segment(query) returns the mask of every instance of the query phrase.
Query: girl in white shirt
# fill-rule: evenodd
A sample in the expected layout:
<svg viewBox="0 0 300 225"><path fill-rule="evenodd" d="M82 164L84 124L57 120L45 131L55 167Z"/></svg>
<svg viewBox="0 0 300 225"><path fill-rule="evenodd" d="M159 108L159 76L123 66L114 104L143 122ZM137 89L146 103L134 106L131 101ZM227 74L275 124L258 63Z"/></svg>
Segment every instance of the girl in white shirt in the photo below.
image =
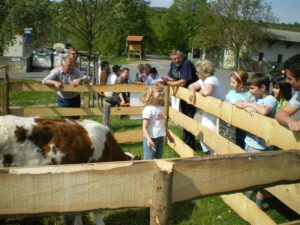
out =
<svg viewBox="0 0 300 225"><path fill-rule="evenodd" d="M143 118L143 133L144 137L143 144L144 159L161 159L163 154L163 148L164 138L166 135L170 142L174 142L173 138L170 134L165 128L164 124L163 107L164 99L163 84L156 83L148 87L146 92L140 101L146 104L142 114Z"/></svg>

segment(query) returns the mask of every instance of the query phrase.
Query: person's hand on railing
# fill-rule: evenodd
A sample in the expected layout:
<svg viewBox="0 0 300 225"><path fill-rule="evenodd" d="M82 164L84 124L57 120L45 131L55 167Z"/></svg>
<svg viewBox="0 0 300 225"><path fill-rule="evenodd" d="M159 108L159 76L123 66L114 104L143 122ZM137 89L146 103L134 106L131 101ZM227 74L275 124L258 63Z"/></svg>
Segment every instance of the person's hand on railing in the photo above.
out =
<svg viewBox="0 0 300 225"><path fill-rule="evenodd" d="M58 89L63 89L64 87L64 86L61 82L57 81L54 81L52 82L54 86Z"/></svg>
<svg viewBox="0 0 300 225"><path fill-rule="evenodd" d="M196 98L196 92L194 90L190 90L189 93L189 99L193 104L195 102Z"/></svg>
<svg viewBox="0 0 300 225"><path fill-rule="evenodd" d="M76 79L72 81L72 85L75 87L79 86L81 83L81 79L79 78L80 79Z"/></svg>

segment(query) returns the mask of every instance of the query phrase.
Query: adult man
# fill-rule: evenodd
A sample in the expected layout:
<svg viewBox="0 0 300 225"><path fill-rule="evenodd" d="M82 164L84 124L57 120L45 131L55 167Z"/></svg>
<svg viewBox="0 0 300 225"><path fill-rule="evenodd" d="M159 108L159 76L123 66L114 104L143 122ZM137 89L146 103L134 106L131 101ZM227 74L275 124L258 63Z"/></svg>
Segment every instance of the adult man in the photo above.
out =
<svg viewBox="0 0 300 225"><path fill-rule="evenodd" d="M287 105L283 106L278 112L276 115L276 118L280 124L287 126L291 131L294 131L299 132L300 130L300 121L299 121L292 117L300 108L300 54L298 54L288 59L284 64L285 71L287 76L287 80L294 89L296 91L294 95Z"/></svg>
<svg viewBox="0 0 300 225"><path fill-rule="evenodd" d="M74 60L69 56L67 56L64 60L63 58L62 66L53 69L50 73L50 74L45 77L42 82L44 84L50 84L55 86L55 87L60 90L57 92L58 96L57 100L58 102L58 106L61 107L80 107L80 94L77 92L66 92L62 90L64 85L65 84L69 84L74 86L78 86L88 79L88 76L85 75L79 71L76 67Z"/></svg>
<svg viewBox="0 0 300 225"><path fill-rule="evenodd" d="M171 59L172 61L170 65L170 69L167 76L164 81L164 84L171 86L179 86L187 88L190 84L198 80L195 67L191 61L183 57L183 53L179 50L173 50L171 53ZM183 100L180 100L180 104L181 112L186 115L192 118L194 117L196 110L194 106L187 103ZM184 129L183 132L183 141L192 148L194 149L195 147L195 138L193 134Z"/></svg>

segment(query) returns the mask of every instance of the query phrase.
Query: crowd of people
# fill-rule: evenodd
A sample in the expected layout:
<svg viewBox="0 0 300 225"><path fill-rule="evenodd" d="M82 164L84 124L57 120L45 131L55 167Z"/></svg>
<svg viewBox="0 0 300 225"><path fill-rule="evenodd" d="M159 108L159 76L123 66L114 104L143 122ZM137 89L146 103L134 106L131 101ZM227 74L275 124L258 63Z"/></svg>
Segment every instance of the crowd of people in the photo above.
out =
<svg viewBox="0 0 300 225"><path fill-rule="evenodd" d="M104 85L134 83L148 85L147 89L140 101L145 105L142 115L143 125L142 124L144 138L143 145L144 159L162 158L164 138L168 137L169 141L174 142L173 138L164 126L163 104L164 94L163 89L164 85L175 87L186 87L189 91L189 102L173 98L171 99L173 107L178 107L182 113L189 117L193 118L196 112L196 108L193 104L196 99L196 92L200 93L203 97L210 96L229 102L246 111L251 115L257 113L269 117L277 119L279 123L288 127L291 131L300 132L300 121L294 116L300 108L300 53L288 59L284 64L285 73L271 79L269 75L261 73L254 73L250 76L245 70L241 69L235 71L229 75L230 90L225 96L222 86L215 73L215 66L210 60L199 60L195 64L185 58L180 50L175 50L171 52L171 61L168 73L164 76L158 73L157 69L149 64L139 64L133 81L129 80L129 69L114 64L111 72L108 61L102 62L100 84ZM61 66L52 70L48 76L43 79L42 83L54 85L59 90L57 99L59 107L80 107L80 95L76 92L63 92L63 84L69 84L76 86L88 81L88 76L81 72L77 63L77 52L75 48L69 50L69 55L63 60ZM239 139L235 142L248 153L263 151L273 150L273 146L268 146L263 139L240 129L236 129ZM131 100L128 92L102 92L98 95L105 97L107 102L113 106L127 106ZM217 132L217 118L209 113L202 111L201 124L212 131ZM188 130L183 130L182 140L195 151L195 137ZM200 139L201 150L207 154L214 154L214 151ZM257 206L262 207L263 195L259 190L256 197ZM253 193L248 191L246 195L250 198ZM292 87L296 91L292 97Z"/></svg>
<svg viewBox="0 0 300 225"><path fill-rule="evenodd" d="M184 57L182 52L178 50L174 50L171 54L171 62L169 71L167 75L163 76L158 73L157 69L149 64L139 64L138 69L133 82L129 80L129 69L115 64L110 72L109 62L105 61L101 63L101 69L100 84L104 85L133 83L149 85L146 92L141 100L145 106L142 114L144 139L143 143L144 159L162 158L164 137L166 136L171 142L175 141L164 126L163 120L164 116L162 107L164 95L163 90L163 85L184 87L189 89L189 102L172 98L172 105L176 108L180 109L183 114L193 118L196 112L195 106L190 103L196 101L196 92L198 92L203 96L211 96L228 102L248 112L252 115L256 113L277 119L282 124L286 126L291 130L296 132L300 130L300 122L292 116L300 109L300 55L297 55L287 60L284 65L286 73L272 78L271 81L269 76L261 73L254 73L250 76L245 70L241 69L230 74L229 79L231 90L224 96L222 85L215 74L215 68L212 62L207 60L196 61L195 65L189 60ZM80 95L76 92L67 92L63 91L63 84L70 84L76 87L81 84L88 81L88 76L80 71L77 61L77 49L71 48L67 57L63 59L61 66L53 69L48 76L43 79L42 83L54 85L59 90L57 100L59 107L80 107ZM239 129L235 129L240 138L236 143L247 152L256 152L268 150L272 150L274 148L267 145L263 139ZM99 95L105 97L107 102L113 106L125 106L129 104L130 98L129 93L125 92L100 92ZM206 112L202 112L201 121L202 125L215 132L218 129L216 125L217 121L216 117ZM183 130L183 141L195 151L195 137L188 130ZM213 150L200 139L200 143L202 151L208 154L214 154ZM261 207L263 198L262 192L257 191L256 204ZM246 195L250 198L253 193L248 191ZM292 86L296 92L292 98ZM269 91L272 83L272 92Z"/></svg>

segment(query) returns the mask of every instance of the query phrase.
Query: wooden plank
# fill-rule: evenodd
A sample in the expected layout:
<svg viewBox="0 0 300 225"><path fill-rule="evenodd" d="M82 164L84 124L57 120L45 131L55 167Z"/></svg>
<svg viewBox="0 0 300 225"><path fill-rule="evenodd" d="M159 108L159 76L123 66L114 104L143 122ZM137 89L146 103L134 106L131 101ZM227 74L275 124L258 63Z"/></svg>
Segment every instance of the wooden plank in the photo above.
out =
<svg viewBox="0 0 300 225"><path fill-rule="evenodd" d="M193 129L189 130L195 135L201 134L205 143L208 145L219 155L238 153L245 153L245 151L238 146L231 142L225 138L219 135L200 125L200 123L196 123L190 118L170 108L170 118L175 121L181 126L186 129L188 129L193 125ZM270 193L276 197L291 209L300 214L300 184L290 184L292 185L277 186L267 189Z"/></svg>
<svg viewBox="0 0 300 225"><path fill-rule="evenodd" d="M36 168L18 168L0 169L0 178L1 182L0 191L0 215L27 215L53 213L69 213L96 209L125 208L133 206L138 207L148 207L152 192L151 185L152 187L153 161L145 162L140 161L138 162L105 163L74 165L47 166Z"/></svg>
<svg viewBox="0 0 300 225"><path fill-rule="evenodd" d="M224 102L220 100L209 96L207 97L203 97L200 93L196 93L196 100L194 104L197 108L202 109L203 109L207 112L216 116L219 117L221 116L221 108L223 103ZM189 90L185 88L181 87L179 87L179 88L175 90L173 89L170 90L170 94L175 96L179 98L184 100L189 103L192 104L188 97L189 97Z"/></svg>
<svg viewBox="0 0 300 225"><path fill-rule="evenodd" d="M170 225L171 213L172 194L173 178L173 171L174 163L160 160L154 160L155 164L157 168L153 174L152 196L150 204L150 225Z"/></svg>
<svg viewBox="0 0 300 225"><path fill-rule="evenodd" d="M30 215L34 214L75 212L99 209L110 209L134 207L150 207L152 196L153 176L156 170L153 159L146 161L134 161L54 166L42 166L35 168L0 168L0 215ZM172 202L182 201L196 198L223 194L253 188L269 186L275 183L295 182L300 179L300 155L299 151L272 152L260 153L255 155L247 154L230 155L215 157L197 157L165 160L174 164ZM278 172L274 173L274 165L278 167Z"/></svg>
<svg viewBox="0 0 300 225"><path fill-rule="evenodd" d="M195 122L195 120L186 116L180 112L177 111L170 107L169 112L169 116L171 120L177 123L182 127L187 130L194 134L194 135L204 139L202 140L207 144L213 149L214 149L217 154L238 153L244 153L244 151L238 146L231 142L225 138L213 132L207 128L202 126L199 122ZM179 153L182 154L190 154L188 153ZM183 148L182 151L184 151Z"/></svg>
<svg viewBox="0 0 300 225"><path fill-rule="evenodd" d="M114 136L119 144L129 143L133 143L142 142L143 140L143 134L142 129L137 129L139 130L130 130L123 132L118 132L114 133Z"/></svg>
<svg viewBox="0 0 300 225"><path fill-rule="evenodd" d="M240 193L235 193L237 194L223 195L221 197L225 203L231 207L235 212L252 225L262 225L260 224L269 225L275 225L276 223L263 211L259 208L257 206L253 201L247 198L244 194ZM250 210L251 208L251 213L249 212Z"/></svg>
<svg viewBox="0 0 300 225"><path fill-rule="evenodd" d="M282 202L291 209L293 210L300 215L300 184L298 183L299 184L287 185L280 185L272 187L267 188L266 190L268 191Z"/></svg>
<svg viewBox="0 0 300 225"><path fill-rule="evenodd" d="M203 97L200 93L196 93L196 101L194 104L196 107L214 115L228 123L232 125L248 131L258 136L263 138L269 145L273 145L285 150L288 149L300 149L300 134L292 132L285 127L281 125L274 119L269 118L258 114L252 116L244 110L238 108L233 105L215 98L211 97ZM187 89L181 87L174 89L171 88L171 94L184 100L190 102L188 98L189 93ZM284 137L284 141L280 138L277 137Z"/></svg>
<svg viewBox="0 0 300 225"><path fill-rule="evenodd" d="M167 141L167 144L181 157L192 157L197 156L194 150L187 145L175 134L170 130L169 131L171 135L174 139L174 143Z"/></svg>
<svg viewBox="0 0 300 225"><path fill-rule="evenodd" d="M249 113L234 106L230 106L232 107L232 114L231 125L238 127L256 135L263 138L267 144L277 146L282 149L286 150L287 149L300 149L300 137L299 133L290 132L292 131L281 125L274 119L258 114L251 116ZM284 137L284 142L282 139L277 137ZM229 103L224 103L225 105ZM224 118L221 119L225 120Z"/></svg>
<svg viewBox="0 0 300 225"><path fill-rule="evenodd" d="M242 191L251 189L253 190L258 188L260 189L266 185L271 186L280 182L281 178L286 182L290 181L297 182L300 180L300 152L295 150L293 151L284 151L265 152L254 154L242 154L215 156L200 158L196 157L188 159L174 160L175 164L174 170L175 169L173 185L173 202L183 201L184 200L197 198L201 196L218 195L226 193ZM276 165L276 171L274 171L274 165Z"/></svg>
<svg viewBox="0 0 300 225"><path fill-rule="evenodd" d="M111 115L141 115L142 113L143 108L144 110L144 106L135 106L133 107L112 107L111 110Z"/></svg>
<svg viewBox="0 0 300 225"><path fill-rule="evenodd" d="M300 220L294 220L296 221L292 221L280 224L281 225L300 225Z"/></svg>
<svg viewBox="0 0 300 225"><path fill-rule="evenodd" d="M64 85L64 91L86 92L121 92L119 91L126 92L143 92L147 89L147 85L133 84L115 84L113 85L94 85L90 86L86 85L81 85L77 87L73 87L72 85ZM32 91L55 92L58 90L54 87L55 86L36 83L10 83L10 91Z"/></svg>
<svg viewBox="0 0 300 225"><path fill-rule="evenodd" d="M7 114L9 113L9 81L8 70L8 66L4 67L5 71L3 84L2 101L2 114L6 115Z"/></svg>
<svg viewBox="0 0 300 225"><path fill-rule="evenodd" d="M39 116L44 118L46 117L50 117L71 116L76 116L74 115L83 116L103 116L102 109L98 108L68 108L50 107L52 108L46 107L34 107L26 108L28 107L24 108L12 108L8 111L12 114L18 116Z"/></svg>
<svg viewBox="0 0 300 225"><path fill-rule="evenodd" d="M50 107L28 107L24 108L11 108L9 109L9 113L17 116L38 116L42 117L71 116L75 115L84 116L103 116L102 108L70 108ZM111 115L138 115L142 113L143 108L144 107L141 106L137 107L115 107L111 108Z"/></svg>

